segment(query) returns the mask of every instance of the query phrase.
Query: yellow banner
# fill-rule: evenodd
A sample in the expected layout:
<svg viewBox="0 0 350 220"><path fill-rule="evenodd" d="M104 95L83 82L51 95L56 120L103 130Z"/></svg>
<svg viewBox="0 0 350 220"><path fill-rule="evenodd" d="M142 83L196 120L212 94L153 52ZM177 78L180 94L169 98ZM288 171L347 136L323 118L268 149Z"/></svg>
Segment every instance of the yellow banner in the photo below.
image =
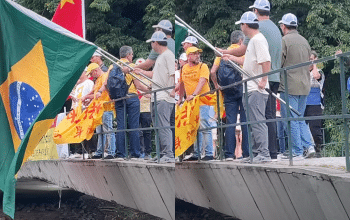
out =
<svg viewBox="0 0 350 220"><path fill-rule="evenodd" d="M54 128L50 128L45 135L44 135L35 149L33 154L27 159L33 161L44 160L53 160L58 159L57 148L56 150L56 145L53 140L53 136Z"/></svg>
<svg viewBox="0 0 350 220"><path fill-rule="evenodd" d="M181 107L176 106L175 121L175 157L182 155L196 140L197 136L197 132L200 124L200 105L210 105L215 107L215 112L218 113L217 108L217 97L216 92L215 94L211 94L201 97L197 96L192 100L188 102L186 100ZM223 103L223 98L220 92L220 113L221 117L223 116L225 111Z"/></svg>
<svg viewBox="0 0 350 220"><path fill-rule="evenodd" d="M56 144L75 143L80 143L84 140L90 140L93 134L96 127L102 124L102 117L104 110L103 104L107 101L100 101L102 96L98 99L94 99L86 109L81 113L81 102L78 107L70 112L59 124L55 129L54 134L54 141Z"/></svg>

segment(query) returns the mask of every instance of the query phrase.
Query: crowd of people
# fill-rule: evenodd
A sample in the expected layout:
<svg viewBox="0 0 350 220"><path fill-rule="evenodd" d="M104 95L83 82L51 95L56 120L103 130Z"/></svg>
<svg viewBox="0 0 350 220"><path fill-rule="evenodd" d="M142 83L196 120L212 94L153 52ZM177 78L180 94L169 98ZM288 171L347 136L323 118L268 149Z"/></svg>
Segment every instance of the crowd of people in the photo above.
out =
<svg viewBox="0 0 350 220"><path fill-rule="evenodd" d="M226 49L215 48L223 55L218 54L210 70L200 57L202 50L197 47L198 41L194 36L190 36L182 43L185 53L180 56L179 61L180 65L179 80L175 87L179 94L178 106L185 100L190 101L196 96L206 93L210 90L210 77L215 88L221 90L221 86L226 86L228 82L236 82L267 73L271 71L317 59L317 53L311 49L306 39L297 32L298 23L297 17L292 13L285 14L279 22L280 30L270 19L270 4L268 0L256 0L251 7L252 11L245 12L235 24L240 25L241 31L233 31L231 35L231 45ZM290 117L297 119L306 116L322 115L323 95L322 91L325 78L323 72L314 65L287 70L288 86L286 92L285 74L277 73L261 77L256 80L249 80L245 89L242 85L222 90L226 115L226 124L237 124L237 115L240 115L240 122L246 122L249 115L249 122L261 121L278 117L287 118L287 107L274 97L272 93L278 94L284 101L288 95L290 106L300 114L290 111ZM284 159L289 159L289 154L286 150L287 123L283 121L276 122L250 124L250 132L247 125L240 126L242 137L236 140L236 126L226 127L224 138L224 153L225 161L232 161L237 158L236 143L241 144L242 152L239 156L242 162L250 162L248 142L248 131L251 135L253 159L253 163L263 163L277 160L278 156ZM316 156L321 157L322 136L321 132L322 120L301 121L292 119L290 139L293 161ZM195 142L193 152L187 160L198 160L198 156L203 160L212 160L215 149L212 139L212 132L207 130L197 132L199 141ZM203 105L200 108L200 128L210 128L209 106ZM241 75L237 69L232 67L231 61L242 67L245 74ZM244 103L247 97L249 103ZM205 152L200 155L198 152Z"/></svg>
<svg viewBox="0 0 350 220"><path fill-rule="evenodd" d="M151 124L155 127L159 127L160 163L171 163L175 162L174 155L174 132L169 127L174 125L174 120L175 93L173 89L158 91L156 94L156 101L151 91L171 87L175 85L175 42L172 38L173 25L169 20L163 20L153 27L155 31L150 39L145 42L151 44L152 50L146 60L140 58L133 63L134 56L132 47L126 45L121 47L119 51L121 69L124 75L127 86L127 97L121 100L113 102L110 98L107 83L109 75L111 75L120 68L117 64L112 64L109 68L104 65L101 56L102 52L95 52L90 60L90 63L82 74L71 94L73 108L77 107L80 101L83 108L85 108L95 99L106 102L104 105L104 112L102 118L102 124L96 128L97 137L97 143L90 143L95 140L84 141L83 145L89 152L96 151L90 155L90 159L106 159L123 160L127 159L134 160L145 160L156 163L157 157L151 158L152 147L151 134ZM128 134L127 139L124 131L113 133L113 125L115 117L117 130L144 128L150 128L141 132L137 130L127 132ZM75 151L81 154L81 151L77 150Z"/></svg>

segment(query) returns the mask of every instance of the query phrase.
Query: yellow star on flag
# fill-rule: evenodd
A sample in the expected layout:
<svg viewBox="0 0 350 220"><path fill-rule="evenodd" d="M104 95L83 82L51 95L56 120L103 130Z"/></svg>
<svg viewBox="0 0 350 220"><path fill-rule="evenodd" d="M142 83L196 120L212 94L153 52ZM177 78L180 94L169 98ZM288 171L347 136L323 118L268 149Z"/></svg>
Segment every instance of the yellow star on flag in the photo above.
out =
<svg viewBox="0 0 350 220"><path fill-rule="evenodd" d="M73 0L61 0L60 6L61 10L67 1L68 2L72 4L75 4Z"/></svg>

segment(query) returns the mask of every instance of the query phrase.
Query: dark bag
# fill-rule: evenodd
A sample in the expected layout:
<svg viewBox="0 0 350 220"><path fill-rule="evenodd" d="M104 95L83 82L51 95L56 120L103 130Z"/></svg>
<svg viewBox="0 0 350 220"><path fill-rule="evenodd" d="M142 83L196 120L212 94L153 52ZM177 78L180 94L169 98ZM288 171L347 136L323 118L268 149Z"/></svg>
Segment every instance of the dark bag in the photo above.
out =
<svg viewBox="0 0 350 220"><path fill-rule="evenodd" d="M242 81L242 77L241 73L232 66L229 62L222 59L221 60L220 65L218 70L217 75L218 84L223 87L237 82ZM224 96L224 100L225 102L231 100L237 99L242 97L243 93L243 86L244 85L240 84L233 87L222 90Z"/></svg>
<svg viewBox="0 0 350 220"><path fill-rule="evenodd" d="M107 88L109 95L111 99L118 99L126 96L128 92L130 86L132 82L131 82L129 86L126 81L125 76L120 67L114 64L113 67L110 72L107 81Z"/></svg>

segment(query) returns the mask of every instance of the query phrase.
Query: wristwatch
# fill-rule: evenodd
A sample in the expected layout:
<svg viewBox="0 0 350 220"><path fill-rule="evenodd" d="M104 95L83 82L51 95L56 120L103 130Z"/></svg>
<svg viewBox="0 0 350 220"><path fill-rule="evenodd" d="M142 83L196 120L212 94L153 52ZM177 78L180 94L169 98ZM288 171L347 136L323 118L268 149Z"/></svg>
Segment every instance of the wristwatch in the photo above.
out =
<svg viewBox="0 0 350 220"><path fill-rule="evenodd" d="M196 96L197 95L193 93L192 96Z"/></svg>

